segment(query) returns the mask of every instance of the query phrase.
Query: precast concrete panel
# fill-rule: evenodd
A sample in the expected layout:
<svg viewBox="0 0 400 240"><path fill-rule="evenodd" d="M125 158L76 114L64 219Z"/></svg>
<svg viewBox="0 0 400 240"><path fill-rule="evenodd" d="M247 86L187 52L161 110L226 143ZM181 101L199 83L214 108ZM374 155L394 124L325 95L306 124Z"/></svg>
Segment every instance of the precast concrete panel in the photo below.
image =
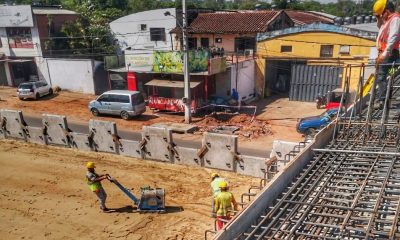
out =
<svg viewBox="0 0 400 240"><path fill-rule="evenodd" d="M1 116L3 121L3 125L5 129L4 133L6 138L14 138L26 140L26 134L24 130L24 129L26 125L24 121L23 116L21 111L13 110L8 110L2 109L1 112Z"/></svg>
<svg viewBox="0 0 400 240"><path fill-rule="evenodd" d="M89 141L89 135L87 134L82 133L70 132L71 147L81 150L88 151L92 151L90 139Z"/></svg>
<svg viewBox="0 0 400 240"><path fill-rule="evenodd" d="M4 139L5 137L5 129L3 129L3 120L1 112L2 114L2 110L0 110L0 139ZM5 126L5 121L4 123L4 128Z"/></svg>
<svg viewBox="0 0 400 240"><path fill-rule="evenodd" d="M66 117L61 115L42 114L42 121L43 125L46 129L47 137L47 143L50 144L58 145L69 146L68 126Z"/></svg>
<svg viewBox="0 0 400 240"><path fill-rule="evenodd" d="M182 147L176 146L178 147L175 147L178 154L174 154L174 161L177 165L178 164L193 166L203 166L204 164L202 158L201 158L197 155L198 151L198 149L188 148Z"/></svg>
<svg viewBox="0 0 400 240"><path fill-rule="evenodd" d="M92 134L92 147L94 151L106 152L115 153L119 154L118 145L118 140L117 127L115 123L113 122L90 119L89 124L89 129Z"/></svg>
<svg viewBox="0 0 400 240"><path fill-rule="evenodd" d="M263 178L265 177L265 173L267 170L266 162L267 160L266 158L249 156L244 155L240 155L240 160L237 161L236 170L237 173L249 176Z"/></svg>
<svg viewBox="0 0 400 240"><path fill-rule="evenodd" d="M172 138L172 131L168 129L164 128L145 126L142 131L142 137L145 141L144 154L143 152L144 159L149 159L161 161L166 162L173 162L173 155L171 151L171 147L174 146Z"/></svg>
<svg viewBox="0 0 400 240"><path fill-rule="evenodd" d="M203 148L207 148L203 157L204 161L204 166L210 168L220 169L230 171L235 171L235 159L237 152L237 136L230 135L224 134L208 133L204 133L202 143Z"/></svg>
<svg viewBox="0 0 400 240"><path fill-rule="evenodd" d="M120 139L119 151L120 155L132 157L137 158L143 158L142 153L142 151L140 147L140 142L138 141L122 139Z"/></svg>
<svg viewBox="0 0 400 240"><path fill-rule="evenodd" d="M41 144L43 145L47 145L47 137L48 136L44 135L44 129L41 127L37 127L27 126L26 129L26 133L27 141L33 143Z"/></svg>

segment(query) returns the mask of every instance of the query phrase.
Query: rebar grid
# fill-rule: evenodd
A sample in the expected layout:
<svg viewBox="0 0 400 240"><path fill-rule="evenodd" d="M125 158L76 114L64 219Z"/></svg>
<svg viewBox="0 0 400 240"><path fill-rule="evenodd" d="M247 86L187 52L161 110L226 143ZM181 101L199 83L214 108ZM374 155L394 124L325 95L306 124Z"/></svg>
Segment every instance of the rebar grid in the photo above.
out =
<svg viewBox="0 0 400 240"><path fill-rule="evenodd" d="M325 149L315 149L313 158L273 204L268 208L246 232L241 235L239 239L400 239L400 228L399 223L400 215L400 125L399 121L400 109L400 72L398 70L389 84L387 98L383 109L376 109L370 104L365 109L353 110L349 116L340 115L336 124L333 139Z"/></svg>

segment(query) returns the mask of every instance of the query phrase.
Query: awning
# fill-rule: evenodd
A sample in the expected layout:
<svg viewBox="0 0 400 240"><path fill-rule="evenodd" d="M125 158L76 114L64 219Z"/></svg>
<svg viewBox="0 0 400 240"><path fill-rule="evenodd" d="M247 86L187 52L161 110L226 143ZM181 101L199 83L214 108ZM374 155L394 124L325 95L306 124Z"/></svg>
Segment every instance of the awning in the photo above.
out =
<svg viewBox="0 0 400 240"><path fill-rule="evenodd" d="M150 86L166 87L171 88L184 88L184 83L183 81L173 80L164 80L154 79L145 84L145 85ZM194 81L190 81L190 88L195 88L200 85L201 82Z"/></svg>

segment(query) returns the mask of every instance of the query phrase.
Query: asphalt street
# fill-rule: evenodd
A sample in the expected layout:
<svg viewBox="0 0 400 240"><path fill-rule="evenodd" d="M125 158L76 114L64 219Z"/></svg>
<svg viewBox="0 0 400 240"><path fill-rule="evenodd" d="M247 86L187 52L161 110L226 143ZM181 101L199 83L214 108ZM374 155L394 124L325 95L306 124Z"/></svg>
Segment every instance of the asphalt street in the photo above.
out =
<svg viewBox="0 0 400 240"><path fill-rule="evenodd" d="M238 152L241 154L246 155L260 157L269 157L271 149L259 149L245 148L241 147L239 142L239 148ZM85 133L89 134L89 128L87 122L76 122L68 121L68 127L74 132ZM185 140L174 137L174 143L178 146L190 148L197 148L197 149L201 148L201 141ZM141 133L138 131L129 131L121 129L118 129L118 134L121 138L125 139L134 140L141 140ZM24 120L29 126L42 127L42 120L40 116L36 116L24 114Z"/></svg>

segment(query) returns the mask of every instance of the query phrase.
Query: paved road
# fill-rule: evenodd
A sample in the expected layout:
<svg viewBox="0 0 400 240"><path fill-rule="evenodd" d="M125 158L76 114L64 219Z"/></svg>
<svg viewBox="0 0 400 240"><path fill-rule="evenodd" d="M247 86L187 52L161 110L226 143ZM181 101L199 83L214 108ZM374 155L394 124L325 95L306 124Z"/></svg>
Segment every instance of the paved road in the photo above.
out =
<svg viewBox="0 0 400 240"><path fill-rule="evenodd" d="M239 152L244 155L254 156L261 157L269 157L270 153L270 149L266 150L264 149L262 150L258 149L244 148L239 146ZM69 121L68 124L69 128L74 132L85 133L89 133L88 122L73 122ZM177 138L174 138L174 141L177 146L192 148L201 148L201 141L185 140ZM137 131L130 131L118 129L118 134L121 138L125 139L134 140L141 140L141 133ZM41 117L24 114L25 121L29 126L42 127L42 121Z"/></svg>

